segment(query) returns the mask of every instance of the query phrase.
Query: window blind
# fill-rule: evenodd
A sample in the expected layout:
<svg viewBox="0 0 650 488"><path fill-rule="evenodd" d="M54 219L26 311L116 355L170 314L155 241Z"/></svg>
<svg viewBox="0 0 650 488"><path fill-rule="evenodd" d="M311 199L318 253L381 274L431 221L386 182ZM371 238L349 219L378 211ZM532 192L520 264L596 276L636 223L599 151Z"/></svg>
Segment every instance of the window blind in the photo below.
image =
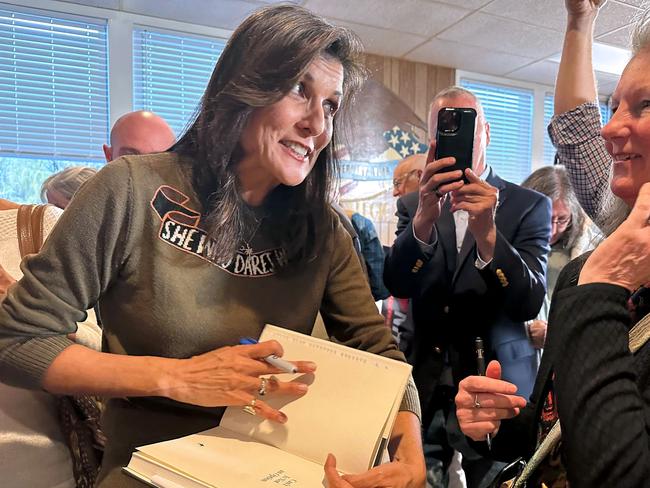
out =
<svg viewBox="0 0 650 488"><path fill-rule="evenodd" d="M473 92L482 103L486 119L490 125L490 143L487 149L487 161L502 178L515 183L520 183L531 171L534 92L530 90L461 78L461 86Z"/></svg>
<svg viewBox="0 0 650 488"><path fill-rule="evenodd" d="M8 5L0 4L0 156L42 157L78 161L102 161L101 145L107 140L108 126L107 26L105 21L95 19L63 18L17 10Z"/></svg>
<svg viewBox="0 0 650 488"><path fill-rule="evenodd" d="M133 70L134 84L133 104L135 109L152 111L166 119L178 137L191 121L217 61L225 46L225 41L221 39L201 37L155 31L149 28L135 28L133 32Z"/></svg>

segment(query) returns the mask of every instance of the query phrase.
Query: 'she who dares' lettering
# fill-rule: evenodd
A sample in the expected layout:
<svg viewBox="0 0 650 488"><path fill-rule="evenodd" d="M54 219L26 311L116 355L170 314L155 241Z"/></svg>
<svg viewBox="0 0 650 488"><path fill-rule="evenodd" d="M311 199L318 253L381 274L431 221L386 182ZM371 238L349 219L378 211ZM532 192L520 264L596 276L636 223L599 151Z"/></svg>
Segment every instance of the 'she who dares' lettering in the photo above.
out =
<svg viewBox="0 0 650 488"><path fill-rule="evenodd" d="M200 221L200 214L184 205L190 200L185 194L169 186L161 186L156 192L151 202L153 208L161 219L159 238L168 244L173 246L180 250L193 254L209 262L234 275L253 277L260 277L272 275L281 266L285 264L286 254L282 248L269 249L256 252L247 245L242 247L232 259L225 263L218 263L212 259L215 244L198 225Z"/></svg>

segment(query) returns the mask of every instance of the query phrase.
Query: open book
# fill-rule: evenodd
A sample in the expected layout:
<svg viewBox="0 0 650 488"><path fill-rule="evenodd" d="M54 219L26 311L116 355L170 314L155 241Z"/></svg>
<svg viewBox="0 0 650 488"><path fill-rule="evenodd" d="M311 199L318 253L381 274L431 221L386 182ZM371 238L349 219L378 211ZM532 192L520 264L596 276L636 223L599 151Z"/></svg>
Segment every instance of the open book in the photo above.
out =
<svg viewBox="0 0 650 488"><path fill-rule="evenodd" d="M411 370L411 365L273 326L266 325L259 341L275 339L284 347L284 358L291 360L309 360L317 363L316 374L287 374L275 375L282 380L300 381L310 385L309 393L299 398L271 394L263 398L273 407L282 410L288 417L287 423L282 425L245 413L241 407L230 407L226 411L219 427L182 438L139 447L124 470L150 485L162 487L259 488L278 486L290 486L296 488L313 488L323 486L323 465L330 451L337 457L337 469L345 473L364 472L380 461L396 417Z"/></svg>

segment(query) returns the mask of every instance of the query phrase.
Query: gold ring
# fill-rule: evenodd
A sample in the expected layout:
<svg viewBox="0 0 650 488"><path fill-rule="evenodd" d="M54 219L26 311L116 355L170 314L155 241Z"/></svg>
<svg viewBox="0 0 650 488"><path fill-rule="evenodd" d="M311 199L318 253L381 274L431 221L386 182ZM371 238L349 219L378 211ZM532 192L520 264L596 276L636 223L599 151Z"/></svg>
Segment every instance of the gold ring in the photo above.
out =
<svg viewBox="0 0 650 488"><path fill-rule="evenodd" d="M258 394L263 397L266 393L267 383L267 379L265 378L260 378L261 380L261 384L258 390Z"/></svg>
<svg viewBox="0 0 650 488"><path fill-rule="evenodd" d="M255 408L257 400L254 397L247 405L243 407L243 410L247 413L254 416L256 415L256 411Z"/></svg>

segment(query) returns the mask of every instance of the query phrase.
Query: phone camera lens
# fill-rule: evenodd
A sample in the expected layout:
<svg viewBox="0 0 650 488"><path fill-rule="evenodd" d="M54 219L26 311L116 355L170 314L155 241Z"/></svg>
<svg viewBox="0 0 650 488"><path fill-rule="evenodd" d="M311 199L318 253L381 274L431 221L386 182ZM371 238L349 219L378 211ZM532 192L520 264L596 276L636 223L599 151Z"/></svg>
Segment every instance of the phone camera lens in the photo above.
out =
<svg viewBox="0 0 650 488"><path fill-rule="evenodd" d="M439 113L439 130L444 133L453 133L459 130L460 112L452 108L442 108Z"/></svg>

